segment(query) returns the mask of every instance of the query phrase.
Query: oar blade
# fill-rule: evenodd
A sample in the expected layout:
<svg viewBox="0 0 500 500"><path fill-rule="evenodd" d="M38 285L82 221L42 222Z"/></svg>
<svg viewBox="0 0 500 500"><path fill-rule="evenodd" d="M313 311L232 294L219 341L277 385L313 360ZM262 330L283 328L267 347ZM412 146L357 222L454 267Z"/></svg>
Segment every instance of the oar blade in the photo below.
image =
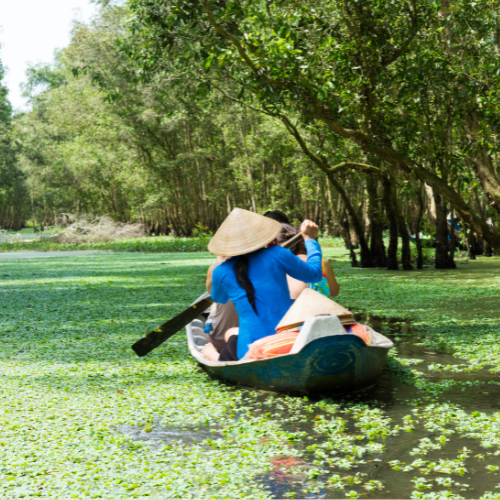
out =
<svg viewBox="0 0 500 500"><path fill-rule="evenodd" d="M138 356L142 357L146 355L195 319L209 307L214 302L208 295L193 304L188 308L168 321L161 325L131 346Z"/></svg>

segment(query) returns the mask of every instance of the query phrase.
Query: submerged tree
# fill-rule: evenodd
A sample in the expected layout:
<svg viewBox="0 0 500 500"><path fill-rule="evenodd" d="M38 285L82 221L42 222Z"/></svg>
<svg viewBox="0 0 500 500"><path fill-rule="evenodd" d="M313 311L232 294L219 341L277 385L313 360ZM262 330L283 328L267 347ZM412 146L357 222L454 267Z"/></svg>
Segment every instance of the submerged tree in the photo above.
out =
<svg viewBox="0 0 500 500"><path fill-rule="evenodd" d="M455 2L452 9L445 0L438 4L431 0L402 1L395 10L393 3L384 1L369 3L328 1L295 3L240 0L224 2L205 0L198 2L146 0L131 0L133 37L141 37L141 43L130 44L127 49L140 64L144 73L168 76L197 71L197 80L214 85L227 80L237 84L236 97L285 122L296 116L300 119L290 130L299 142L302 128L312 123L337 137L354 143L366 158L376 157L381 163L377 167L392 185L406 173L431 187L438 207L446 202L448 208L437 212L438 239L444 235L443 215L451 206L460 218L491 245L500 252L500 235L474 210L456 183L474 175L480 180L489 198L495 203L497 181L496 170L483 146L488 137L487 123L497 105L488 86L496 84L494 74L496 67L491 54L496 42L498 17L493 2ZM304 152L319 150L317 165L326 173L337 169L323 153L324 146L302 135ZM408 239L397 198L385 208L392 212L405 248ZM415 115L416 101L431 105L431 116ZM436 262L439 268L448 266L449 250L443 247ZM456 157L467 157L463 173L454 161ZM464 40L461 34L469 32L468 21L478 26ZM487 101L490 107L485 114L480 101ZM344 158L355 169L352 158ZM482 124L475 125L475 116ZM457 130L457 138L450 133Z"/></svg>

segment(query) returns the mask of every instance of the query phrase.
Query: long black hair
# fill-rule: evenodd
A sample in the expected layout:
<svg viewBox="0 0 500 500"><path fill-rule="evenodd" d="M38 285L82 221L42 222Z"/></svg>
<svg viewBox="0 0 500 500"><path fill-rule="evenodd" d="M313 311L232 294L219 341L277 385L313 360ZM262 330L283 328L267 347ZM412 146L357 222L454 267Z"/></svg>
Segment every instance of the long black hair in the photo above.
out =
<svg viewBox="0 0 500 500"><path fill-rule="evenodd" d="M277 210L271 210L273 211L268 211L262 215L264 215L264 216L272 219L275 220L280 223L290 224L290 221L287 215L281 211Z"/></svg>
<svg viewBox="0 0 500 500"><path fill-rule="evenodd" d="M238 283L245 291L249 302L256 314L258 315L255 302L255 289L248 275L249 263L248 257L244 255L239 256L234 268L236 279Z"/></svg>

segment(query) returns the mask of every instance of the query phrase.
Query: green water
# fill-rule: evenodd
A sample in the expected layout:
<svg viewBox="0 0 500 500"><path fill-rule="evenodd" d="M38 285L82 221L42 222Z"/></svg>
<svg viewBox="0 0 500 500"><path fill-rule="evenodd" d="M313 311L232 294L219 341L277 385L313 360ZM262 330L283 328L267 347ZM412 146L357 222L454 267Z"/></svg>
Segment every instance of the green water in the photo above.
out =
<svg viewBox="0 0 500 500"><path fill-rule="evenodd" d="M344 271L355 280L359 276L377 283L374 287L379 288L388 280L395 282L403 282L405 287L414 293L415 304L425 302L426 313L439 313L464 318L470 318L481 315L489 319L500 319L500 295L497 290L500 285L500 257L494 257L488 258L480 257L476 260L470 260L467 264L457 263L457 269L451 270L438 270L430 268L411 271L391 271L375 269L348 269ZM421 293L422 288L426 294L427 289L433 289L433 293L426 296ZM476 297L479 289L481 297ZM435 288L442 287L441 291Z"/></svg>
<svg viewBox="0 0 500 500"><path fill-rule="evenodd" d="M500 411L498 307L499 260L495 258L464 264L456 271L391 272L350 268L341 250L327 249L342 287L339 302L356 310L365 321L397 342L379 385L370 392L343 399L290 397L226 386L208 378L191 359L181 333L146 358L137 358L129 346L150 329L181 310L204 290L204 275L213 258L207 253L175 254L63 254L49 258L0 259L0 413L1 437L0 497L5 498L251 498L292 497L329 498L494 498L500 490Z"/></svg>

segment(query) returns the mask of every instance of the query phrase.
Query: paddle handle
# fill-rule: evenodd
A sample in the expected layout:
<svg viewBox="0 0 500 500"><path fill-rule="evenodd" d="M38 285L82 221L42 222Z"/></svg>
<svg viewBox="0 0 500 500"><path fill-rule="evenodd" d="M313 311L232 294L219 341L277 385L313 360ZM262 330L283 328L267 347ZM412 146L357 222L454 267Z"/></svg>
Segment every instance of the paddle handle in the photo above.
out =
<svg viewBox="0 0 500 500"><path fill-rule="evenodd" d="M290 248L294 246L300 241L303 237L302 233L299 233L289 240L288 240L280 245L281 246L284 248Z"/></svg>

